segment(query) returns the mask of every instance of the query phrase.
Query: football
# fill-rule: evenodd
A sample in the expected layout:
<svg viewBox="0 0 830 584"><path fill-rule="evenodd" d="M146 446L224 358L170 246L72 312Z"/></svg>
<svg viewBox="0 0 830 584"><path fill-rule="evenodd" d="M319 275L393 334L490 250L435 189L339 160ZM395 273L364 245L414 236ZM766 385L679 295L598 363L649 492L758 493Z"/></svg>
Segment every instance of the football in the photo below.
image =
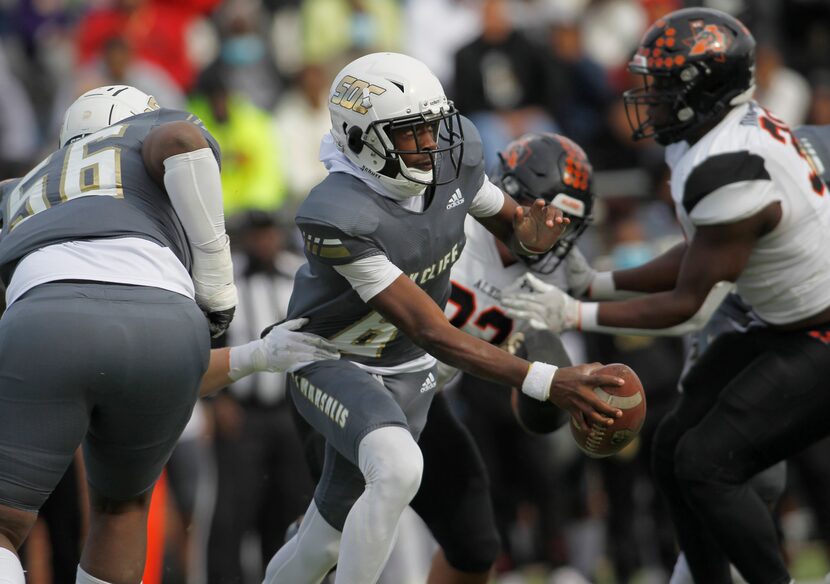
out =
<svg viewBox="0 0 830 584"><path fill-rule="evenodd" d="M622 410L623 415L610 426L595 424L586 432L579 428L575 420L571 417L570 429L575 442L584 453L593 458L601 458L613 455L621 450L635 438L642 427L646 414L646 397L641 383L635 372L627 365L616 363L607 365L595 371L595 373L613 375L623 378L625 382L623 386L612 388L594 388L594 392L604 401Z"/></svg>

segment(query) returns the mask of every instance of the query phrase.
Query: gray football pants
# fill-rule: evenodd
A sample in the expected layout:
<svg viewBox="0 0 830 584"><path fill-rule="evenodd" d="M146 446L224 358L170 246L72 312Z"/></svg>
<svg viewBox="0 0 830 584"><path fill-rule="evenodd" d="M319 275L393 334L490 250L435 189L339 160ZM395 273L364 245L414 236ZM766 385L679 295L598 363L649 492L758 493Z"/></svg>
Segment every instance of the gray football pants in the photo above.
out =
<svg viewBox="0 0 830 584"><path fill-rule="evenodd" d="M190 416L209 357L209 337L207 321L195 302L181 295L156 288L100 283L54 282L35 287L10 306L0 321L0 504L37 512L62 476L79 444L83 444L88 482L97 493L116 500L130 500L153 486Z"/></svg>

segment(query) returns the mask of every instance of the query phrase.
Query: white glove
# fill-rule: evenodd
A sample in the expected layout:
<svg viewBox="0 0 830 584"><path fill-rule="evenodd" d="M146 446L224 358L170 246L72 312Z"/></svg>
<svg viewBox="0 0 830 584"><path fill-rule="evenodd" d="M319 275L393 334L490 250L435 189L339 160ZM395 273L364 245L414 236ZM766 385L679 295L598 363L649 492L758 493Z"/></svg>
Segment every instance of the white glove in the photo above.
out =
<svg viewBox="0 0 830 584"><path fill-rule="evenodd" d="M503 291L501 301L507 315L515 319L526 320L532 328L542 330L549 330L555 333L573 329L579 328L581 303L554 286L542 281L530 273L526 273Z"/></svg>
<svg viewBox="0 0 830 584"><path fill-rule="evenodd" d="M597 272L592 268L578 248L573 247L565 259L567 284L568 288L575 297L585 297L593 282Z"/></svg>
<svg viewBox="0 0 830 584"><path fill-rule="evenodd" d="M230 351L230 370L227 377L235 381L252 373L264 371L272 372L293 371L312 362L323 360L335 360L340 358L340 354L332 343L319 336L296 331L307 323L309 319L294 319L273 327L265 337L237 347L232 347Z"/></svg>

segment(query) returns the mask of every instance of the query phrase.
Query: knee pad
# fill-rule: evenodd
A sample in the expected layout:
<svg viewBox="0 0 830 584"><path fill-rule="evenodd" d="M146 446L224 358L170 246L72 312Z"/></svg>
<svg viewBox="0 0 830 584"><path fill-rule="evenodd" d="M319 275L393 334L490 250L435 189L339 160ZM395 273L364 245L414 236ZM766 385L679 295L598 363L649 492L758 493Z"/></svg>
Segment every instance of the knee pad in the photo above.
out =
<svg viewBox="0 0 830 584"><path fill-rule="evenodd" d="M421 481L424 463L421 451L408 429L398 426L386 426L369 433L361 440L358 451L358 465L366 480L367 488L373 488L384 498L402 501L404 506L410 502L417 492Z"/></svg>

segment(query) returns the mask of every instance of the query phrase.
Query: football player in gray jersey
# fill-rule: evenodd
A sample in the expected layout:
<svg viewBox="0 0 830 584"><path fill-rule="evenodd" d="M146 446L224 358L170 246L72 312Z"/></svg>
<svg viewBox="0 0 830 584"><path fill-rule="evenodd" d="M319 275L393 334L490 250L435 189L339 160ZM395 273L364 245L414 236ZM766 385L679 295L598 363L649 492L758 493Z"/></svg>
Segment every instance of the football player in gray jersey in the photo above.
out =
<svg viewBox="0 0 830 584"><path fill-rule="evenodd" d="M559 368L540 362L530 363L452 327L442 311L450 293L449 272L464 248L464 220L469 213L520 254L546 253L568 227L561 211L540 200L522 208L485 177L480 139L474 127L455 110L435 76L420 62L402 54L370 54L349 64L336 76L328 99L333 129L322 141L321 157L330 175L314 188L296 214L308 262L299 270L288 312L289 318L309 318L306 330L329 338L344 356L340 361L312 363L291 375L290 394L300 413L327 441L322 478L297 534L274 556L266 571L267 583L318 583L337 562L336 582L375 583L394 542L398 519L420 485L423 463L417 441L436 387L436 358L468 372L521 390L541 401L549 400L569 412L579 424L611 424L620 412L597 399L592 388L620 384L623 380L593 373L598 364Z"/></svg>
<svg viewBox="0 0 830 584"><path fill-rule="evenodd" d="M338 358L337 352L322 339L294 331L306 321L287 321L264 338L239 347L210 352L209 335L223 332L232 317L236 296L222 209L218 146L196 118L184 112L160 109L152 97L130 86L108 86L86 92L66 112L58 149L22 178L0 183L0 272L8 306L0 325L0 581L21 584L25 577L16 552L36 520L38 510L59 481L79 445L83 445L90 500L90 526L77 576L77 583L139 583L143 574L149 494L185 425L198 396L256 370L285 370L297 361Z"/></svg>

